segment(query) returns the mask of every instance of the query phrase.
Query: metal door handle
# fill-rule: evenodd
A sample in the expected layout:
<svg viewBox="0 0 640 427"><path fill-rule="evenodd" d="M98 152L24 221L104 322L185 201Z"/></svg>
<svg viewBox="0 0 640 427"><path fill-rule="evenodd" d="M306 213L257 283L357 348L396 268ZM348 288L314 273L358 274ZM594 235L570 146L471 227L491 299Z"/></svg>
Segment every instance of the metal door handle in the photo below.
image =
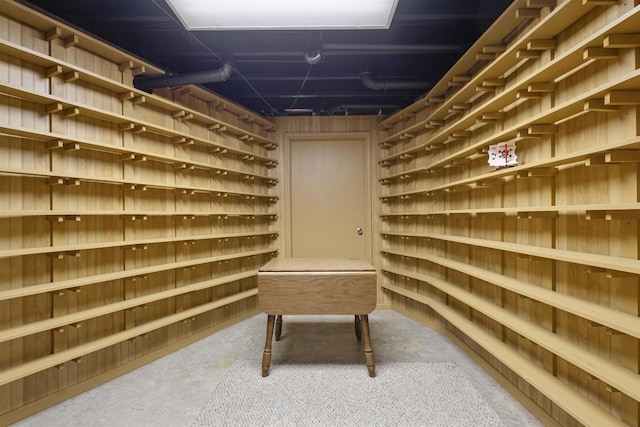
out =
<svg viewBox="0 0 640 427"><path fill-rule="evenodd" d="M356 228L357 233L358 235L362 235L363 233L363 232L362 228L358 228L360 227Z"/></svg>

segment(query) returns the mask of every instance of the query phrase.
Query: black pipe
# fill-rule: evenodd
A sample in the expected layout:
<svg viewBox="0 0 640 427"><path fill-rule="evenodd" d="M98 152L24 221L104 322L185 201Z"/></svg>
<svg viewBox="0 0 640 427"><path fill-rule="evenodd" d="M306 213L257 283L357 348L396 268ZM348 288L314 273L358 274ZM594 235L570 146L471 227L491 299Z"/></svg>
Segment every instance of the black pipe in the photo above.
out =
<svg viewBox="0 0 640 427"><path fill-rule="evenodd" d="M432 83L421 80L398 80L390 81L384 78L375 78L371 72L362 72L359 77L364 86L373 90L384 90L382 91L391 90L414 89L427 89Z"/></svg>
<svg viewBox="0 0 640 427"><path fill-rule="evenodd" d="M191 84L196 84L220 82L226 81L232 75L233 69L230 63L225 62L220 69L211 71L206 71L154 77L141 77L137 76L134 80L134 86L138 89L148 92L152 92L156 88L172 87Z"/></svg>

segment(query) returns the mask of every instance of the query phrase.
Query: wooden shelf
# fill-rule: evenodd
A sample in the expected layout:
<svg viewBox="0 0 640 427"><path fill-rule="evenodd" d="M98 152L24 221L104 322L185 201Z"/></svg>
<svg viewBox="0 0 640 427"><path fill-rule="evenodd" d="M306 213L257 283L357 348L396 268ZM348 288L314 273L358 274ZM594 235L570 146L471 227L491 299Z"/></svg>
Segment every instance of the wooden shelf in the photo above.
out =
<svg viewBox="0 0 640 427"><path fill-rule="evenodd" d="M72 73L75 78L109 90L121 95L121 99L130 99L137 98L149 104L164 110L170 115L176 115L176 104L163 98L131 87L122 83L114 81L98 74L50 56L29 49L14 43L4 40L0 40L0 51L10 56L24 60L43 67L49 76ZM226 132L244 141L258 144L263 147L270 150L277 148L278 144L267 138L252 132L211 117L195 110L182 106L179 111L179 117L183 117L188 114L205 127L217 125Z"/></svg>
<svg viewBox="0 0 640 427"><path fill-rule="evenodd" d="M394 235L417 238L434 239L454 243L486 248L515 253L540 258L582 265L597 267L607 270L624 272L637 275L640 274L640 261L637 259L625 258L557 249L498 241L432 233L394 233L382 232L382 237Z"/></svg>
<svg viewBox="0 0 640 427"><path fill-rule="evenodd" d="M566 1L555 7L552 12L526 33L521 36L498 57L475 75L461 88L432 110L425 119L381 141L381 146L389 147L402 140L401 135L406 132L418 134L428 129L424 126L431 121L444 120L450 107L455 104L468 101L476 95L476 87L481 86L483 81L500 78L513 67L514 63L518 61L516 54L519 50L526 49L531 40L552 39L565 28L566 23L577 19L590 11L595 5L591 4L583 5L576 1ZM455 130L463 130L475 123L475 117L487 112L501 110L515 101L517 92L526 88L531 81L548 81L566 73L583 62L582 53L587 46L595 44L602 45L603 40L609 33L633 33L637 27L640 14L637 10L628 13L592 36L578 44L574 48L546 64L534 73L488 101L478 108L469 112L466 120L455 120ZM437 97L438 90L448 90L437 85L429 93L426 98ZM424 99L407 108L423 109L425 105ZM441 133L451 132L450 126L442 126ZM448 74L455 73L457 63ZM380 123L383 128L390 118ZM439 85L447 78L446 75ZM438 141L442 140L442 134Z"/></svg>
<svg viewBox="0 0 640 427"><path fill-rule="evenodd" d="M481 346L493 356L519 376L546 395L557 405L577 420L585 425L603 425L624 427L628 425L593 404L578 391L554 376L533 362L526 359L516 350L507 345L499 339L489 334L479 326L470 321L450 307L443 303L427 296L415 293L394 285L384 285L383 288L428 306L450 323Z"/></svg>
<svg viewBox="0 0 640 427"><path fill-rule="evenodd" d="M51 355L18 365L12 368L0 372L0 386L10 383L37 373L49 368L53 368L86 355L111 346L143 335L178 322L183 321L222 307L253 297L257 296L257 288L239 293L168 316L111 335L107 337L74 347Z"/></svg>
<svg viewBox="0 0 640 427"><path fill-rule="evenodd" d="M440 279L422 274L414 273L408 276L429 284L477 311L519 334L519 335L544 348L606 383L636 400L640 400L640 377L634 372L594 354L541 327L521 318L517 315Z"/></svg>
<svg viewBox="0 0 640 427"><path fill-rule="evenodd" d="M223 132L232 135L243 142L258 144L268 150L273 150L279 147L277 143L265 137L219 120L212 118L211 117L193 110L189 110L188 114L192 114L207 127L216 132ZM170 101L164 101L168 103Z"/></svg>
<svg viewBox="0 0 640 427"><path fill-rule="evenodd" d="M382 129L387 129L392 128L396 124L406 120L405 112L417 113L423 111L426 105L437 105L444 102L447 94L451 92L449 82L453 81L455 76L468 74L469 70L477 68L481 62L475 56L476 53L480 53L485 45L498 45L503 43L503 41L508 35L511 28L504 25L498 25L494 23L486 30L481 39L474 43L468 50L469 53L460 58L443 77L426 95L407 107L398 112L391 115L382 121L378 126ZM509 16L509 19L515 15L517 9L525 6L526 0L517 0L510 5L496 22L501 21L502 17Z"/></svg>
<svg viewBox="0 0 640 427"><path fill-rule="evenodd" d="M235 149L222 145L213 143L207 139L186 136L182 132L142 120L136 119L120 114L71 101L51 95L43 94L4 84L0 84L0 91L6 94L42 105L48 114L60 113L68 117L80 115L104 121L118 127L120 131L148 132L169 138L175 143L192 143L210 147L220 154L233 153L250 159L257 157L254 153L242 150ZM225 126L220 126L217 130L221 131ZM273 160L269 159L269 163Z"/></svg>
<svg viewBox="0 0 640 427"><path fill-rule="evenodd" d="M164 264L119 271L97 275L33 285L23 288L0 291L0 301L68 289L75 289L94 284L104 282L148 275L159 272L191 267L236 259L277 253L276 249L266 249L211 257L201 258Z"/></svg>
<svg viewBox="0 0 640 427"><path fill-rule="evenodd" d="M28 48L4 39L0 41L0 52L12 57L28 62L43 68L48 77L59 75L73 75L74 80L80 80L114 92L119 93L132 90L130 86L124 84L110 79L60 59ZM133 89L139 95L148 95L147 93ZM137 66L143 67L141 64ZM156 72L160 73L160 69Z"/></svg>
<svg viewBox="0 0 640 427"><path fill-rule="evenodd" d="M598 147L586 149L536 162L536 161L526 164L522 164L509 168L499 170L491 171L485 174L477 175L471 178L467 178L445 184L423 189L381 196L380 200L389 201L395 198L401 199L405 196L427 195L438 192L444 191L455 186L470 185L474 188L478 186L482 186L482 181L501 179L518 175L530 170L548 168L554 168L563 165L588 161L596 155L602 155L624 149L631 149L636 150L640 149L640 137L634 137L626 140L598 146ZM425 170L432 170L439 167L442 168L444 163L448 160L435 161L432 165L420 169ZM408 174L417 174L416 170L409 171L397 174L398 177Z"/></svg>
<svg viewBox="0 0 640 427"><path fill-rule="evenodd" d="M278 254L280 232L277 209L279 177L277 156L268 152L280 148L272 139L275 123L196 85L157 89L154 95L134 87L135 76L165 74L163 70L97 40L13 0L0 0L0 16L8 25L0 40L0 64L12 70L0 84L0 99L8 118L1 126L3 163L0 176L9 186L4 186L0 216L6 223L0 259L12 272L2 283L0 301L11 310L11 324L0 332L0 342L17 350L0 360L7 368L0 373L5 400L13 402L0 417L12 419L41 409L55 399L69 396L178 347L254 312L257 305L256 269ZM41 381L43 374L59 378L54 382ZM25 263L29 269L12 268Z"/></svg>
<svg viewBox="0 0 640 427"><path fill-rule="evenodd" d="M0 126L0 132L17 137L26 138L42 141L54 145L54 149L61 143L63 146L67 144L78 144L80 148L117 154L124 154L129 153L144 156L151 160L163 161L167 163L178 164L185 163L195 165L203 169L227 171L231 173L246 174L244 171L237 171L204 163L176 157L166 156L143 150L134 149L91 141L85 139L72 137L65 135L13 126L14 127ZM255 154L251 152L227 147L211 143L212 149L217 155L236 156L241 158L248 157L253 157L253 161L263 164L268 167L276 167L278 164L277 160ZM178 144L188 142L187 138L179 138L171 142ZM250 173L248 174L266 180L274 178Z"/></svg>
<svg viewBox="0 0 640 427"><path fill-rule="evenodd" d="M58 254L72 253L76 254L80 251L97 250L118 247L118 248L127 249L150 245L163 244L194 243L202 241L221 240L261 237L267 237L274 238L278 237L278 232L265 232L232 233L200 236L182 236L170 238L127 240L86 244L67 245L1 250L0 251L0 259L11 257L44 254Z"/></svg>
<svg viewBox="0 0 640 427"><path fill-rule="evenodd" d="M204 193L219 197L236 196L247 199L260 199L271 202L278 201L278 196L260 193L251 193L222 189L217 189L205 187L166 185L150 181L131 181L123 179L111 178L108 179L85 175L79 175L57 174L52 172L29 171L21 169L0 168L0 174L49 179L49 185L80 185L81 182L93 182L111 185L123 185L123 189L138 190L145 190L148 188L154 188L166 190L176 190L181 191L187 194L200 193Z"/></svg>
<svg viewBox="0 0 640 427"><path fill-rule="evenodd" d="M258 270L251 270L245 272L221 277L169 290L148 295L125 300L91 309L81 311L27 324L9 329L9 330L0 331L0 342L5 342L38 333L82 322L91 319L123 311L166 299L171 298L206 289L208 289L257 276Z"/></svg>
<svg viewBox="0 0 640 427"><path fill-rule="evenodd" d="M585 102L592 99L604 99L607 94L612 91L635 91L640 85L640 70L636 70L581 94L579 96L532 116L528 117L526 121L515 124L486 138L464 148L424 168L431 169L451 165L454 160L475 155L483 149L492 144L536 136L533 134L523 134L523 129L528 129L536 125L548 125L584 114L588 114L590 110L585 110ZM403 155L412 154L420 151L424 152L426 147L437 141L433 138L429 142L386 158L382 159L380 163L391 164L401 159Z"/></svg>
<svg viewBox="0 0 640 427"><path fill-rule="evenodd" d="M274 213L248 212L214 212L208 211L204 212L192 211L145 211L123 210L24 210L20 211L0 211L0 218L33 217L38 217L59 218L64 219L68 217L99 216L119 216L124 219L133 220L144 220L148 217L153 217L157 216L164 217L168 216L185 219L194 219L200 217L225 220L230 218L239 217L249 219L254 219L259 218L271 220L277 219L278 215Z"/></svg>
<svg viewBox="0 0 640 427"><path fill-rule="evenodd" d="M379 123L386 133L379 143L380 210L381 228L381 287L402 296L384 298L386 302L428 322L434 322L455 333L535 402L561 424L618 425L634 424L638 416L640 380L636 373L640 320L637 307L639 267L638 248L640 138L634 118L640 105L640 72L636 63L640 9L632 4L598 0L528 1L513 4L496 22L425 97ZM517 142L519 165L497 170L485 163L490 144ZM586 283L579 274L599 273ZM515 258L523 262L500 265Z"/></svg>
<svg viewBox="0 0 640 427"><path fill-rule="evenodd" d="M619 33L634 33L633 28L640 26L640 11L634 9L582 42L576 45L570 50L555 58L541 67L525 79L511 85L505 90L473 109L467 116L459 118L450 124L441 126L437 132L430 136L429 141L386 157L381 160L388 163L400 160L401 155L423 151L430 145L436 143L444 143L450 139L450 134L457 130L462 131L474 126L476 118L487 112L505 109L518 100L518 93L530 87L532 83L554 81L558 75L563 75L565 79L574 70L578 70L580 65L584 62L582 58L582 52L587 46L595 44L601 45L608 34ZM434 113L425 120L423 125L431 121L438 121ZM400 132L417 132L418 129L409 128ZM385 140L380 143L389 147L389 141ZM467 96L472 97L471 90ZM569 5L573 2L566 2L565 5ZM573 1L574 6L578 3Z"/></svg>
<svg viewBox="0 0 640 427"><path fill-rule="evenodd" d="M178 91L182 91L186 90L196 97L205 101L210 105L213 105L218 110L226 111L236 116L238 120L250 124L256 124L264 130L270 132L276 131L277 127L272 121L258 114L252 113L252 112L217 94L213 93L208 89L193 85L190 85L185 87L177 88Z"/></svg>
<svg viewBox="0 0 640 427"><path fill-rule="evenodd" d="M595 219L610 219L618 217L631 216L637 216L640 211L640 203L628 203L626 204L590 204L572 205L507 207L501 208L477 208L444 210L417 212L389 213L381 214L380 218L384 220L388 218L397 218L404 219L404 217L424 216L428 217L435 216L449 216L458 215L475 216L488 215L517 216L527 219L532 215L525 215L533 213L563 215L580 215ZM597 212L602 215L593 215ZM385 234L394 234L390 233L385 232Z"/></svg>
<svg viewBox="0 0 640 427"><path fill-rule="evenodd" d="M9 16L19 17L20 21L27 24L32 27L41 30L44 36L49 39L56 38L66 39L75 38L78 46L90 52L93 52L118 64L130 63L129 68L138 68L143 69L148 74L156 75L163 74L162 70L133 56L126 53L120 49L89 36L85 35L74 28L57 21L22 4L12 1L2 0L0 3L0 12Z"/></svg>
<svg viewBox="0 0 640 427"><path fill-rule="evenodd" d="M384 251L386 254L423 260L489 283L500 288L545 304L552 307L588 320L636 338L640 338L640 318L601 305L586 301L539 286L533 285L523 281L461 262L430 255L416 255L411 256L406 252ZM411 278L425 282L431 283L431 279L442 280L426 275L390 267L382 267L382 271L387 271L394 274Z"/></svg>

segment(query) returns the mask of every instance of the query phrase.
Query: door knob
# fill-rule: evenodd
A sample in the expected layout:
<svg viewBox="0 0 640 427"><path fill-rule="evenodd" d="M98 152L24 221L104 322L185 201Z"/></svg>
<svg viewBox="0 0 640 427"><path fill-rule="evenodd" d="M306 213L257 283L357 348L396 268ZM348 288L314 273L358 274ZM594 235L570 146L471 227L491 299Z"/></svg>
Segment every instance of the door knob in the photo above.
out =
<svg viewBox="0 0 640 427"><path fill-rule="evenodd" d="M363 233L363 232L362 228L358 228L360 227L356 228L357 233L358 235L362 235Z"/></svg>

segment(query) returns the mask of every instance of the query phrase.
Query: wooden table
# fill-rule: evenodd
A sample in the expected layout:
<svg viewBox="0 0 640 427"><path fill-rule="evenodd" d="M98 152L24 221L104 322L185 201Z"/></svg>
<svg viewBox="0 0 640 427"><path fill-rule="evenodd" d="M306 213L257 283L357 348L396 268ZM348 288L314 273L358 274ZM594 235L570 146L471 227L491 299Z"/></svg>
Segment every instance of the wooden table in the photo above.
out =
<svg viewBox="0 0 640 427"><path fill-rule="evenodd" d="M369 331L368 314L375 309L377 297L376 270L366 261L359 259L337 259L280 258L269 261L258 272L259 306L267 315L267 326L265 346L262 364L262 376L268 376L272 351L272 337L277 315L276 342L280 338L282 315L308 314L313 315L332 315L349 314L355 316L355 328L358 341L364 336L364 354L370 377L375 377L375 366Z"/></svg>

